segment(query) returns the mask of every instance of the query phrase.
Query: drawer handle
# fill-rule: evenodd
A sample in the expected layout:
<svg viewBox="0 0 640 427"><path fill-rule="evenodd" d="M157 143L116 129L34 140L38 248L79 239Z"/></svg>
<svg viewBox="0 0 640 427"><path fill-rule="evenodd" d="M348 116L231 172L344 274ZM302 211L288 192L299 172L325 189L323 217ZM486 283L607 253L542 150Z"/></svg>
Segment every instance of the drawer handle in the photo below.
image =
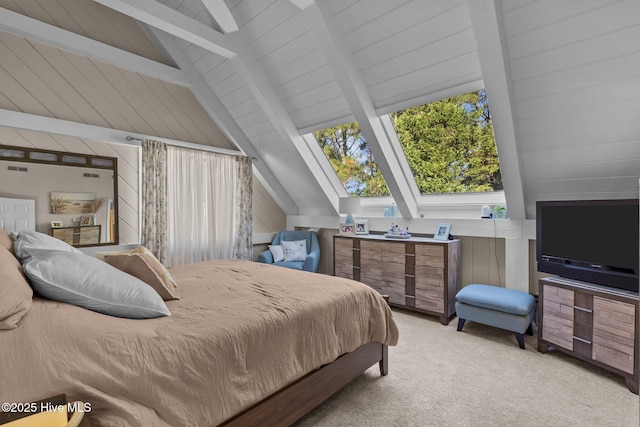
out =
<svg viewBox="0 0 640 427"><path fill-rule="evenodd" d="M573 336L573 340L574 339L587 344L590 345L592 344L592 341L587 340L579 337Z"/></svg>
<svg viewBox="0 0 640 427"><path fill-rule="evenodd" d="M577 310L589 313L591 313L594 311L591 309L589 309L577 306L570 306L573 308Z"/></svg>

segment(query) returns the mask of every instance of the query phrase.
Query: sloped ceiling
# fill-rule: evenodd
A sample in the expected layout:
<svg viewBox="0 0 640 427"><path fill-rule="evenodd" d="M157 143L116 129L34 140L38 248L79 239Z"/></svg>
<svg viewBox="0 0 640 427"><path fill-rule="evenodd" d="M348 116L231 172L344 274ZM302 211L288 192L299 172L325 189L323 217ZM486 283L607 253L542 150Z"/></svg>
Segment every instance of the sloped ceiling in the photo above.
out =
<svg viewBox="0 0 640 427"><path fill-rule="evenodd" d="M393 137L387 135L383 114L483 87L487 89L505 184L505 195L513 218L533 218L536 200L565 199L637 198L640 172L640 10L640 2L604 0L317 0L168 0L96 0L99 4L135 19L165 60L135 50L136 54L178 67L195 98L239 148L258 159L255 165L286 214L335 215L340 192L326 166L316 160L317 149L303 137L308 132L355 119L360 123L404 217L416 216L419 197L402 172L407 162L393 154ZM99 36L80 24L90 13L83 0L74 0L82 5L77 25L67 29L132 52L122 39L114 37L103 22ZM18 4L36 0L2 1L0 5L20 12ZM227 27L229 11L239 30ZM58 18L48 18L51 25L62 26Z"/></svg>

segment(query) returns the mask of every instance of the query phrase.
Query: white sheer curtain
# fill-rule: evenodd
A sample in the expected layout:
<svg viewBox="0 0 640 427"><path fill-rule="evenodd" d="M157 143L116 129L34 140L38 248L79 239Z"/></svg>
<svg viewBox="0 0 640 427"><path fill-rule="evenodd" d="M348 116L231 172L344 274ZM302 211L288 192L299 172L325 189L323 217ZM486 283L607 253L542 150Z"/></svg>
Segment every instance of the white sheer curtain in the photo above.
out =
<svg viewBox="0 0 640 427"><path fill-rule="evenodd" d="M198 151L169 146L167 152L167 257L169 266L185 264L208 260L234 258L234 252L236 223L235 222L236 191L238 178L238 171L236 157L208 152Z"/></svg>

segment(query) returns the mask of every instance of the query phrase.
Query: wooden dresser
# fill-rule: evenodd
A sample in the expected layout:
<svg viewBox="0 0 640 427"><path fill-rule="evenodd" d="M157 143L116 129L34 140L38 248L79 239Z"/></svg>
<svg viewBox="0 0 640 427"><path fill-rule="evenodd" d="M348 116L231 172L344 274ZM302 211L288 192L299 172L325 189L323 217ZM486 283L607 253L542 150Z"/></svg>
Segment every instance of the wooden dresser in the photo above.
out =
<svg viewBox="0 0 640 427"><path fill-rule="evenodd" d="M539 317L538 350L544 354L552 347L626 377L627 387L634 393L638 394L639 368L639 353L638 332L636 328L638 316L638 293L562 278L547 278L539 280Z"/></svg>
<svg viewBox="0 0 640 427"><path fill-rule="evenodd" d="M94 245L100 243L101 229L101 225L94 225L92 226L62 227L50 229L50 235L61 240L62 240L71 245Z"/></svg>
<svg viewBox="0 0 640 427"><path fill-rule="evenodd" d="M439 316L441 323L447 325L455 313L455 296L460 288L460 240L443 241L427 238L393 239L378 235L363 235L351 237L334 235L334 275L360 281L372 287L382 294L389 295L390 305Z"/></svg>

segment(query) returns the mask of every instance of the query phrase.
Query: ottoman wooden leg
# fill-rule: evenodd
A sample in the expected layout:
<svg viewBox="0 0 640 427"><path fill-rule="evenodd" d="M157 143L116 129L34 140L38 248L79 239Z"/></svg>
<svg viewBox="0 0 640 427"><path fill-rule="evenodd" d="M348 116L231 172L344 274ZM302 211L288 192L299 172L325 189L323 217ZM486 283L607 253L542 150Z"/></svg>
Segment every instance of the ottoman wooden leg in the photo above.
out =
<svg viewBox="0 0 640 427"><path fill-rule="evenodd" d="M525 333L530 336L533 336L533 331L532 324L529 324L529 325Z"/></svg>
<svg viewBox="0 0 640 427"><path fill-rule="evenodd" d="M461 318L459 318L457 327L457 331L461 331L466 320Z"/></svg>
<svg viewBox="0 0 640 427"><path fill-rule="evenodd" d="M524 334L520 333L515 333L519 346L521 349L525 349Z"/></svg>

